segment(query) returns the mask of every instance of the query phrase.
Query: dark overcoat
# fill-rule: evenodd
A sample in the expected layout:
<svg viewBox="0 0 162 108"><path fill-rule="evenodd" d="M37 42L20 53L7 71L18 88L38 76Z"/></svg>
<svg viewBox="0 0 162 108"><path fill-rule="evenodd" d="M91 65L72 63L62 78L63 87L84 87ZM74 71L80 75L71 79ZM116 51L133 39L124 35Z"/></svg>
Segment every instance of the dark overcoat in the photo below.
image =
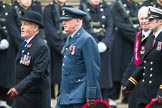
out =
<svg viewBox="0 0 162 108"><path fill-rule="evenodd" d="M26 46L24 50L21 51L21 48L19 51L16 58L16 85L14 86L20 95L15 98L13 102L12 108L51 108L50 105L50 98L51 100L50 91L50 73L49 69L50 63L50 56L48 47L39 34L37 34Z"/></svg>
<svg viewBox="0 0 162 108"><path fill-rule="evenodd" d="M8 21L7 23L6 18L9 14L9 11L8 13L10 6L6 4L4 4L1 0L0 3L0 29L1 27L0 32L0 40L5 39L9 42L9 48L8 48L4 50L0 50L0 67L1 65L0 72L0 87L5 88L9 88L13 86L15 81L15 60L16 54L12 52L14 52L14 50L13 45L9 36L8 33L6 26L8 25Z"/></svg>
<svg viewBox="0 0 162 108"><path fill-rule="evenodd" d="M43 19L44 25L44 29L46 36L47 43L49 47L51 56L51 82L54 84L59 84L61 79L61 75L62 61L62 56L61 51L65 43L64 36L62 33L63 29L59 30L58 27L58 26L62 25L62 23L60 19L58 18L60 18L61 6L60 6L55 2L52 3L48 5L44 8L43 18L44 20ZM54 5L57 5L58 8L55 8ZM59 10L56 10L57 9Z"/></svg>
<svg viewBox="0 0 162 108"><path fill-rule="evenodd" d="M138 21L137 14L139 8L139 4L135 2L136 3L130 3L126 0L121 0L122 7L118 1L120 0L116 0L112 5L112 14L114 22L115 30L114 35L113 33L114 37L112 48L111 57L112 62L111 63L112 67L112 71L113 81L117 81L120 82L122 78L124 72L127 66L131 59L133 54L133 50L134 42L137 30L138 30L136 27L138 25ZM131 19L129 18L135 18L136 16L136 20L130 22ZM134 26L135 24L136 26Z"/></svg>
<svg viewBox="0 0 162 108"><path fill-rule="evenodd" d="M87 2L86 1L87 9L86 7L87 12L90 16L91 17L90 21L87 21L86 17L84 20L84 26L85 30L89 32L93 37L96 41L97 43L102 42L106 45L107 49L105 52L101 53L100 52L101 62L101 71L99 79L101 89L105 89L113 87L112 86L111 63L110 52L112 44L113 36L112 38L113 28L113 23L110 7L104 0L100 0L102 1L98 4L100 5L94 6L91 5ZM98 27L93 26L89 26L93 23L101 23L98 26ZM80 4L80 9L84 11L83 5L81 5ZM101 32L96 32L95 30L101 30ZM90 31L92 31L93 29L93 32ZM81 3L82 4L82 1Z"/></svg>

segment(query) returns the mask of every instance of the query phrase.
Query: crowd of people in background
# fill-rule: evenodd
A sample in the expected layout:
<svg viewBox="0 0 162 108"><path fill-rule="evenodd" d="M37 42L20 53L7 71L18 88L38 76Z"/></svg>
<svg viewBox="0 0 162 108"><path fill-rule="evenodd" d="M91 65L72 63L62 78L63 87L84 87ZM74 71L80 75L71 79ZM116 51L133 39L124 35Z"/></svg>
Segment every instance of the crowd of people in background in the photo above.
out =
<svg viewBox="0 0 162 108"><path fill-rule="evenodd" d="M161 70L160 63L161 49L162 45L160 39L162 12L162 0L148 0L139 3L135 0L114 0L110 5L104 0L79 0L78 14L68 8L77 8L70 5L67 5L67 0L53 0L48 5L43 7L40 1L34 0L13 0L11 4L6 4L4 0L0 0L0 76L0 108L4 108L4 102L10 106L17 104L10 99L14 93L17 97L21 93L25 96L29 86L24 86L24 88L19 90L19 84L22 81L16 81L21 78L17 75L20 70L17 61L17 55L19 55L21 46L24 39L22 35L23 17L28 11L33 11L39 13L41 16L42 20L38 21L31 19L27 21L38 24L39 38L43 40L47 45L49 50L50 66L44 67L44 70L39 72L41 72L47 77L48 72L44 71L49 68L50 74L50 87L45 85L50 92L50 99L55 100L59 91L66 88L61 87L61 83L62 79L66 84L68 80L63 79L68 73L64 68L66 64L70 65L75 64L80 65L83 63L76 61L84 58L79 58L82 54L86 60L83 62L91 61L88 59L95 59L100 56L101 63L88 68L93 68L100 67L100 72L98 77L89 78L91 83L93 78L99 81L99 87L100 85L102 99L106 100L110 104L112 108L117 108L116 100L120 98L121 88L123 95L121 103L129 103L129 108L143 108L151 99L157 95L158 88L162 89L162 86L159 82L160 78L158 76ZM89 41L93 43L91 47L94 45L93 51L89 52L92 48L87 47L87 51L81 51L77 45L72 47L70 55L79 54L70 61L66 61L68 54L65 47L68 43L69 37L72 33L67 30L64 30L67 19L77 18L83 21L78 27L82 27L85 29L80 31L81 33L85 30L92 36L95 42ZM154 53L154 49L150 51L151 35L155 34L158 39L154 42L155 50L159 50L158 54ZM152 93L152 95L147 96L150 92L146 93L147 89L141 91L140 89L143 85L147 85L147 87L155 87L156 89ZM158 75L155 75L158 80L159 81L150 79L155 76L151 73L145 79L146 73L151 72L147 68L151 70L156 71ZM32 74L32 79L36 77L31 70L37 65L32 65L29 71L32 73L26 72L27 77ZM161 91L159 90L157 99L160 104L162 103ZM138 92L145 94L146 99L142 101L142 97L138 97ZM94 52L96 44L99 52L99 53ZM41 67L37 66L36 68L41 70L43 68L43 64ZM135 88L133 87L137 82L141 82ZM66 18L62 17L67 14L62 9L68 12ZM149 82L150 86L142 83L144 82ZM81 16L84 14L80 11L84 11L87 15ZM59 101L61 101L61 95L59 95ZM141 100L138 104L136 99ZM34 33L29 35L34 37ZM79 49L75 53L75 48ZM40 59L45 56L40 55ZM69 18L68 15L74 15ZM88 46L85 41L85 47ZM154 67L148 66L153 64ZM43 53L47 55L45 50ZM25 55L29 56L29 52ZM90 72L94 70L86 70ZM61 76L63 72L65 76ZM82 79L78 79L79 83ZM29 82L32 86L33 82ZM89 89L91 90L92 83ZM14 92L15 88L18 89ZM32 58L35 58L34 54ZM160 58L154 58L158 56ZM48 65L48 62L44 63ZM39 26L42 24L43 27ZM95 74L98 75L97 71ZM39 89L44 89L40 87ZM149 25L150 22L151 28ZM34 61L30 63L34 63ZM24 79L24 81L28 79Z"/></svg>

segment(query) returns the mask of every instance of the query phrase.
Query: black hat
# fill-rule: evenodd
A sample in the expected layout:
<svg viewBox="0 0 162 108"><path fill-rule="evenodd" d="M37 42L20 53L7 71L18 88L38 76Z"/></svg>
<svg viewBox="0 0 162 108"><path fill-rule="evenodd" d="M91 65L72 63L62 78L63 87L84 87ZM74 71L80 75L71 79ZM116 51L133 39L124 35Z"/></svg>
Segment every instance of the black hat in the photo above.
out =
<svg viewBox="0 0 162 108"><path fill-rule="evenodd" d="M38 24L40 28L43 28L42 19L41 15L39 15L41 14L35 11L29 10L27 12L26 10L20 19L21 20L29 21L34 23Z"/></svg>
<svg viewBox="0 0 162 108"><path fill-rule="evenodd" d="M69 7L63 7L61 13L62 11L62 15L60 19L62 20L76 18L83 19L83 17L87 14L83 11L75 8Z"/></svg>
<svg viewBox="0 0 162 108"><path fill-rule="evenodd" d="M152 19L157 18L162 19L162 10L161 9L150 6L149 5L148 18L148 19Z"/></svg>

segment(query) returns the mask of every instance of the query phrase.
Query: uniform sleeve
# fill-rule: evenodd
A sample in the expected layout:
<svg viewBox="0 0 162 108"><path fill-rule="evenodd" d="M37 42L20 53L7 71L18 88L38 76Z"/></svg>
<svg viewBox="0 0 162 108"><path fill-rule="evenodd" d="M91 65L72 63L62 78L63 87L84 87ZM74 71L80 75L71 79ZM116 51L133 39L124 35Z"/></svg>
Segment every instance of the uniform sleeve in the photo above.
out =
<svg viewBox="0 0 162 108"><path fill-rule="evenodd" d="M98 81L99 71L100 73L100 56L99 54L97 45L94 39L90 38L88 38L85 43L82 50L85 63L87 76L87 80L86 95L87 98L94 98L92 99L96 98L96 93Z"/></svg>
<svg viewBox="0 0 162 108"><path fill-rule="evenodd" d="M131 76L130 76L124 85L130 90L131 90L135 87L142 77L143 71L143 65L142 64L138 66L135 70L135 72L134 70Z"/></svg>

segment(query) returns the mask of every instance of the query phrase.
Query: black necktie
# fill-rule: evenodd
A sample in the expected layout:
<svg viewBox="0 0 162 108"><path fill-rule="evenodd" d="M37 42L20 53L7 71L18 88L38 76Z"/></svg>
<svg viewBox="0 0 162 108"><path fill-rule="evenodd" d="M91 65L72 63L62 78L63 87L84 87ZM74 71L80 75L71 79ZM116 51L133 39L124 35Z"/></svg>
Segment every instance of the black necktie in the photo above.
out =
<svg viewBox="0 0 162 108"><path fill-rule="evenodd" d="M23 41L21 45L21 50L24 50L25 46L27 43L26 41Z"/></svg>
<svg viewBox="0 0 162 108"><path fill-rule="evenodd" d="M145 38L145 35L143 33L141 41L142 43Z"/></svg>

